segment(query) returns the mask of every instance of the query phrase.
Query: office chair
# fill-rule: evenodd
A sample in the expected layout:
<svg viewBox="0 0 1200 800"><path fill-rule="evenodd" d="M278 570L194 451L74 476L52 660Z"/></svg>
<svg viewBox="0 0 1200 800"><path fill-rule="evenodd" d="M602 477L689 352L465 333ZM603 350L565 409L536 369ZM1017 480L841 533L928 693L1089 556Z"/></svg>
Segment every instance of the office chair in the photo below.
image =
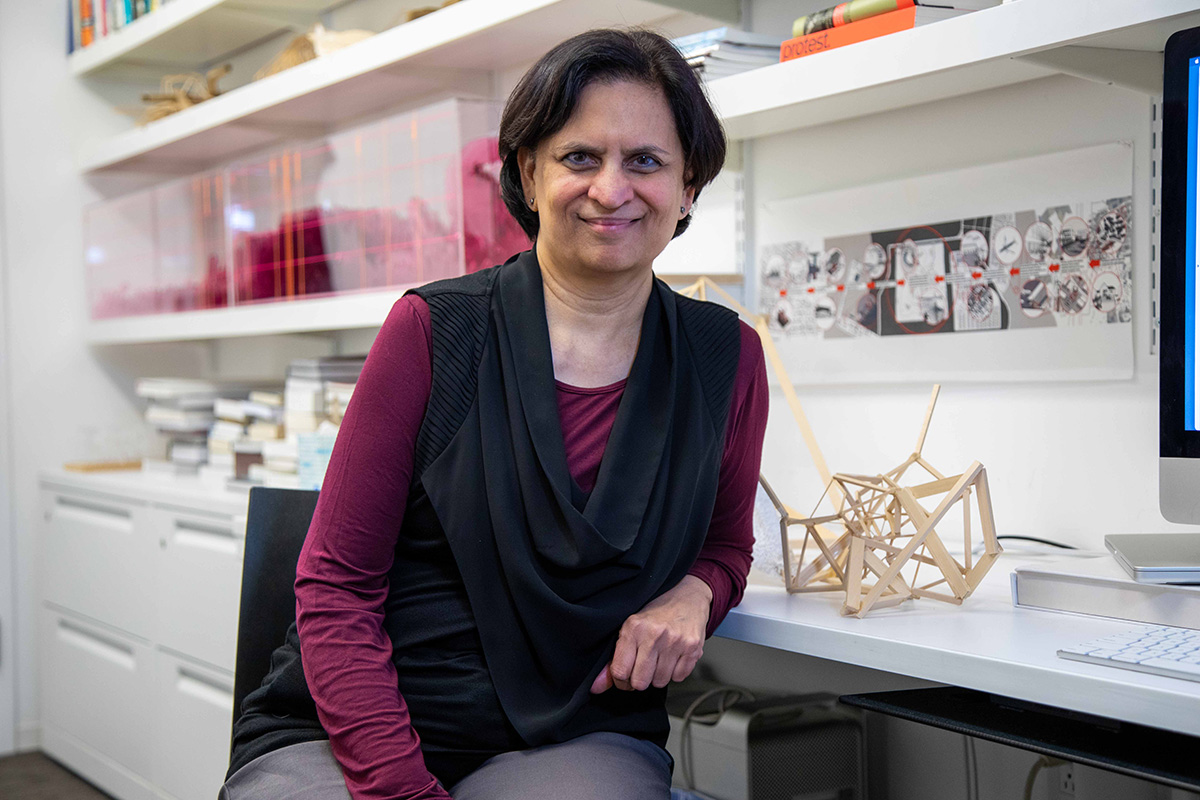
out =
<svg viewBox="0 0 1200 800"><path fill-rule="evenodd" d="M297 561L312 518L319 493L315 491L254 487L250 492L244 553L234 683L233 723L237 721L245 697L260 686L269 671L272 652L283 643L288 629L295 619L294 585Z"/></svg>

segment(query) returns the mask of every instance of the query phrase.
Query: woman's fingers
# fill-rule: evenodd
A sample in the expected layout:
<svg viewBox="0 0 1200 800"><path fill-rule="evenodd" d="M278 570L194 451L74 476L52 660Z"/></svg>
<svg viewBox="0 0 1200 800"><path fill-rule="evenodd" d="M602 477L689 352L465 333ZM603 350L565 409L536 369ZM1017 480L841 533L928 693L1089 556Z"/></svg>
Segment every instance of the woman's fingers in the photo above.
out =
<svg viewBox="0 0 1200 800"><path fill-rule="evenodd" d="M610 665L606 665L601 671L594 681L590 691L593 694L600 694L612 688L613 684L610 673Z"/></svg>
<svg viewBox="0 0 1200 800"><path fill-rule="evenodd" d="M595 694L613 687L626 691L642 691L652 686L663 688L673 681L681 681L691 673L701 656L711 600L711 590L697 578L688 575L682 582L647 605L639 612L629 617L621 627L611 663L594 681L591 690Z"/></svg>
<svg viewBox="0 0 1200 800"><path fill-rule="evenodd" d="M638 655L638 643L633 635L628 634L626 629L629 625L629 620L627 620L619 635L613 657L608 670L613 686L624 691L632 690L631 680Z"/></svg>

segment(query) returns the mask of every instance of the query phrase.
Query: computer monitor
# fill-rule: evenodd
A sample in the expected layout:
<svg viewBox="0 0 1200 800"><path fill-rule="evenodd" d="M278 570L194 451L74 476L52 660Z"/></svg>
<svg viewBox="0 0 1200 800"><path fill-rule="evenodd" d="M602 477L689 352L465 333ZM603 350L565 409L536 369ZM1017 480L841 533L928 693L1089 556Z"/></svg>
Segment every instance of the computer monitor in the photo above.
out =
<svg viewBox="0 0 1200 800"><path fill-rule="evenodd" d="M1200 524L1200 397L1196 353L1200 338L1200 258L1197 191L1200 166L1198 147L1200 104L1200 27L1174 33L1167 42L1164 59L1159 303L1160 321L1160 456L1159 465L1160 511L1169 521Z"/></svg>

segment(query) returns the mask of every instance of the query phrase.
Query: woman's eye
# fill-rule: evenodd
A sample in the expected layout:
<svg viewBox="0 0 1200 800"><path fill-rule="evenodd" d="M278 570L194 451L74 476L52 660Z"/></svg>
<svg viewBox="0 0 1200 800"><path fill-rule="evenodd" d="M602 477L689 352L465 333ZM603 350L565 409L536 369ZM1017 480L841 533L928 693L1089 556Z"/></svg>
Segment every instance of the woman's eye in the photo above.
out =
<svg viewBox="0 0 1200 800"><path fill-rule="evenodd" d="M636 167L647 169L657 168L657 167L661 166L660 162L654 157L648 154L642 154L635 157L633 162Z"/></svg>
<svg viewBox="0 0 1200 800"><path fill-rule="evenodd" d="M564 159L569 166L588 166L592 160L590 154L581 152L575 152L567 155Z"/></svg>

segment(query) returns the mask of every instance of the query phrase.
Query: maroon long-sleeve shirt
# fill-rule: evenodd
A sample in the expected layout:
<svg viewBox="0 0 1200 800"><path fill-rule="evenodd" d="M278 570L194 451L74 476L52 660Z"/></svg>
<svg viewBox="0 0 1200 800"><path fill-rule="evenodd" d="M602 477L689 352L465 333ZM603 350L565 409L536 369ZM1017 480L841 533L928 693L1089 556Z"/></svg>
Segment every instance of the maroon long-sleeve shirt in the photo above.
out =
<svg viewBox="0 0 1200 800"><path fill-rule="evenodd" d="M433 383L429 306L411 294L396 303L374 342L337 437L312 524L299 561L296 580L297 620L307 683L354 798L445 798L426 767L392 663L392 645L382 626L387 581L409 493L417 437ZM751 560L753 506L768 408L768 394L763 353L756 332L742 324L741 353L729 415L715 507L706 541L690 573L706 581L713 595L707 632L710 636L733 605L740 601ZM557 383L558 407L569 469L585 493L592 490L625 383L597 388L579 388Z"/></svg>

